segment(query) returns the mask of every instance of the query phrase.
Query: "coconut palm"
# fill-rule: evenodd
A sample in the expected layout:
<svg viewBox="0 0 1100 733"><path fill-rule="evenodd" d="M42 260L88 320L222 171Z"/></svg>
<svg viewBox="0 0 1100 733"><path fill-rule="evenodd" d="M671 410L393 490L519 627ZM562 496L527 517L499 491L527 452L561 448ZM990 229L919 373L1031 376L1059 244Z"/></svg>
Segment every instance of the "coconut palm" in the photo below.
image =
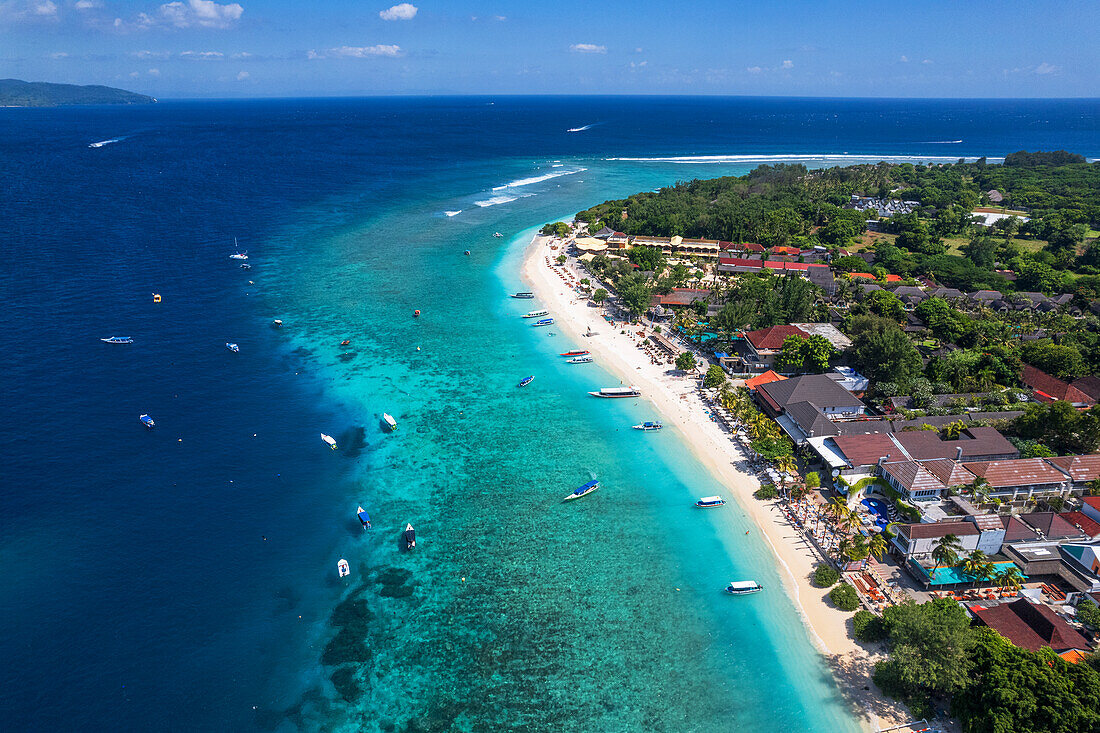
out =
<svg viewBox="0 0 1100 733"><path fill-rule="evenodd" d="M980 581L988 571L989 562L988 557L982 550L973 550L965 559L962 565L964 573L976 582Z"/></svg>
<svg viewBox="0 0 1100 733"><path fill-rule="evenodd" d="M1010 588L1014 591L1020 590L1024 577L1017 567L1013 565L1003 571L999 572L995 575L994 580L1003 594L1006 588Z"/></svg>
<svg viewBox="0 0 1100 733"><path fill-rule="evenodd" d="M948 534L943 537L932 551L931 556L935 563L931 576L932 578L940 566L947 566L954 565L958 560L958 555L962 548L959 538L953 534Z"/></svg>
<svg viewBox="0 0 1100 733"><path fill-rule="evenodd" d="M972 498L979 505L987 501L991 490L991 486L987 480L981 477L976 477L974 481L963 488L962 493Z"/></svg>
<svg viewBox="0 0 1100 733"><path fill-rule="evenodd" d="M869 554L879 560L881 560L882 556L886 551L888 547L887 541L883 533L875 533L870 538L868 542L868 548Z"/></svg>

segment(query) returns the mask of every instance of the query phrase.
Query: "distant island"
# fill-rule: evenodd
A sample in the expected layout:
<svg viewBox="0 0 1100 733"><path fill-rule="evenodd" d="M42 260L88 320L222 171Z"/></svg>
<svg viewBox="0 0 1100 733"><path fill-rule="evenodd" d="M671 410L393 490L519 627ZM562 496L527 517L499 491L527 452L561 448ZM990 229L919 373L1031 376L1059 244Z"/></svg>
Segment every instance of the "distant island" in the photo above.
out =
<svg viewBox="0 0 1100 733"><path fill-rule="evenodd" d="M96 85L75 85L40 82L29 82L13 79L2 79L0 83L0 106L39 107L110 104L149 104L157 102L155 98L120 89Z"/></svg>

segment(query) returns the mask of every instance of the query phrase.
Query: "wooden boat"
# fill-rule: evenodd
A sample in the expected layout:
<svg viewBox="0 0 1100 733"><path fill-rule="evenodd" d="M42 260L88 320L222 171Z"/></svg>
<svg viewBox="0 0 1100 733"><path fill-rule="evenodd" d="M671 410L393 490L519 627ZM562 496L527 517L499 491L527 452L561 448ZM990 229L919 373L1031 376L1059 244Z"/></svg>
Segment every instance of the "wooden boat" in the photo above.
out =
<svg viewBox="0 0 1100 733"><path fill-rule="evenodd" d="M558 355L566 357L571 357L587 355L590 353L588 350L570 350L572 351L563 352Z"/></svg>
<svg viewBox="0 0 1100 733"><path fill-rule="evenodd" d="M397 430L397 424L395 420L392 416L387 413L383 413L383 419L389 427L391 432Z"/></svg>
<svg viewBox="0 0 1100 733"><path fill-rule="evenodd" d="M578 499L591 493L598 489L600 485L599 480L593 480L579 487L570 494L565 497L562 501L570 501Z"/></svg>
<svg viewBox="0 0 1100 733"><path fill-rule="evenodd" d="M533 292L525 292L518 292L511 295L512 298L523 299L533 299L534 297Z"/></svg>
<svg viewBox="0 0 1100 733"><path fill-rule="evenodd" d="M536 310L523 315L522 318L535 318L549 316L549 311L545 310Z"/></svg>
<svg viewBox="0 0 1100 733"><path fill-rule="evenodd" d="M579 356L574 358L569 359L567 363L574 364L578 364L589 363L593 362L593 356Z"/></svg>
<svg viewBox="0 0 1100 733"><path fill-rule="evenodd" d="M632 426L636 430L648 431L659 430L663 428L663 424L658 421L646 421L640 424Z"/></svg>
<svg viewBox="0 0 1100 733"><path fill-rule="evenodd" d="M719 496L702 497L694 503L696 507L706 508L719 507L724 505L727 502Z"/></svg>
<svg viewBox="0 0 1100 733"><path fill-rule="evenodd" d="M533 324L535 327L546 326L552 325L554 322L554 318L545 318L537 321Z"/></svg>

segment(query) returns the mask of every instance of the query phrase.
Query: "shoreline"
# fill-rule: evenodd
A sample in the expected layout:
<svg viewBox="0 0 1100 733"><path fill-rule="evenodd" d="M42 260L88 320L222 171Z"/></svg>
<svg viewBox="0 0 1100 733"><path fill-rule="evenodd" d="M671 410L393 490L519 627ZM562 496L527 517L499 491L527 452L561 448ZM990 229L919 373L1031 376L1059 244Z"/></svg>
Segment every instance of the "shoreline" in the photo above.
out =
<svg viewBox="0 0 1100 733"><path fill-rule="evenodd" d="M602 318L602 309L589 306L589 300L574 291L558 271L571 275L574 280L591 275L578 271L574 259L561 266L547 262L563 251L550 249L553 238L536 234L523 252L521 276L555 320L555 325L578 345L589 350L600 365L622 379L623 384L637 386L667 424L676 426L693 454L722 485L759 530L777 562L785 591L794 603L818 652L824 657L833 674L842 697L849 703L855 718L866 731L904 723L910 718L904 707L881 696L870 682L871 667L881 656L856 642L848 633L850 614L832 607L826 600L828 589L815 588L809 579L820 559L799 531L786 522L777 503L757 500L751 495L760 485L754 476L737 467L746 460L739 446L705 413L709 408L696 392L694 379L674 375L667 364L653 364L649 354L639 348L636 333L612 327ZM732 554L732 515L726 520L727 524L721 536Z"/></svg>

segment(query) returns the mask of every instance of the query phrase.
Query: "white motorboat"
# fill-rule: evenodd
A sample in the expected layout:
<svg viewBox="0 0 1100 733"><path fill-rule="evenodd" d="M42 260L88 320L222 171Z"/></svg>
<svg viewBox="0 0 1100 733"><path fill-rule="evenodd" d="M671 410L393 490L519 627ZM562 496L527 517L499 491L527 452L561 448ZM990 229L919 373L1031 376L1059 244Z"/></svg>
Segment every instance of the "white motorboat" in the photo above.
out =
<svg viewBox="0 0 1100 733"><path fill-rule="evenodd" d="M628 398L640 396L641 391L634 387L613 387L611 388L602 388L597 392L589 392L588 394L595 397L606 398Z"/></svg>
<svg viewBox="0 0 1100 733"><path fill-rule="evenodd" d="M658 421L646 421L641 424L633 425L633 429L647 431L659 430L663 428L663 424Z"/></svg>
<svg viewBox="0 0 1100 733"><path fill-rule="evenodd" d="M722 507L726 502L722 497L718 496L702 497L695 502L695 506L703 508Z"/></svg>
<svg viewBox="0 0 1100 733"><path fill-rule="evenodd" d="M100 340L105 343L114 344L130 344L134 343L134 339L130 337L118 336L111 336L113 337L101 338Z"/></svg>
<svg viewBox="0 0 1100 733"><path fill-rule="evenodd" d="M570 501L578 499L591 493L598 489L601 483L597 480L593 480L579 487L570 494L565 497L562 501Z"/></svg>
<svg viewBox="0 0 1100 733"><path fill-rule="evenodd" d="M338 569L339 577L344 577L350 575L350 570L348 562L346 559L341 558L338 563Z"/></svg>
<svg viewBox="0 0 1100 733"><path fill-rule="evenodd" d="M742 595L755 593L763 590L763 586L752 579L747 581L733 581L724 589L727 593L735 595Z"/></svg>
<svg viewBox="0 0 1100 733"><path fill-rule="evenodd" d="M578 356L568 360L567 363L574 364L580 364L589 363L593 362L593 356Z"/></svg>
<svg viewBox="0 0 1100 733"><path fill-rule="evenodd" d="M522 318L539 318L549 316L549 311L545 310L535 310L537 311L532 311L523 315Z"/></svg>
<svg viewBox="0 0 1100 733"><path fill-rule="evenodd" d="M332 450L336 450L338 447L334 438L333 437L323 433L320 433L320 437L322 441L329 445Z"/></svg>
<svg viewBox="0 0 1100 733"><path fill-rule="evenodd" d="M397 430L397 424L395 420L392 416L387 413L383 413L383 419L388 426L391 432Z"/></svg>
<svg viewBox="0 0 1100 733"><path fill-rule="evenodd" d="M360 504L357 508L357 516L365 529L371 529L371 522L369 514Z"/></svg>

